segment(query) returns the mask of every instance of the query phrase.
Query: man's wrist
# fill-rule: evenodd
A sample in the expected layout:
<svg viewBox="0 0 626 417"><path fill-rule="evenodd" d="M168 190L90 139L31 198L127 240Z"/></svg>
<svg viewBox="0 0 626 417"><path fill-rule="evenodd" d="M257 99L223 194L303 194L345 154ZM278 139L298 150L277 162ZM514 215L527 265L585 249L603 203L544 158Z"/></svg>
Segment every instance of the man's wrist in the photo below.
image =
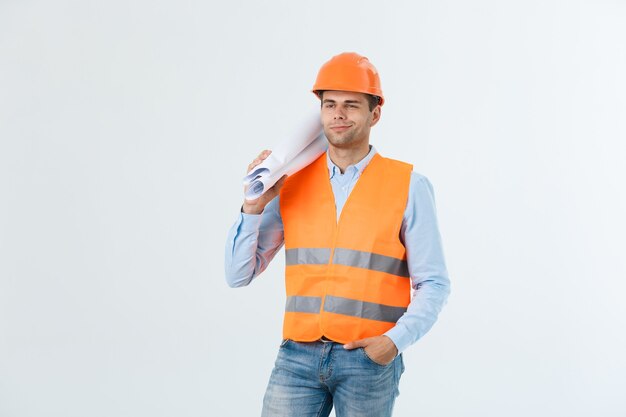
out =
<svg viewBox="0 0 626 417"><path fill-rule="evenodd" d="M256 206L244 203L241 208L241 212L246 214L250 214L257 215L262 213L264 208L260 208Z"/></svg>
<svg viewBox="0 0 626 417"><path fill-rule="evenodd" d="M396 327L395 327L383 334L392 341L395 346L397 351L397 355L403 352L408 346L405 340L406 336L402 330Z"/></svg>
<svg viewBox="0 0 626 417"><path fill-rule="evenodd" d="M394 341L388 335L384 334L385 335L381 335L386 338L390 349L395 351L395 354L397 357L398 351L397 347Z"/></svg>

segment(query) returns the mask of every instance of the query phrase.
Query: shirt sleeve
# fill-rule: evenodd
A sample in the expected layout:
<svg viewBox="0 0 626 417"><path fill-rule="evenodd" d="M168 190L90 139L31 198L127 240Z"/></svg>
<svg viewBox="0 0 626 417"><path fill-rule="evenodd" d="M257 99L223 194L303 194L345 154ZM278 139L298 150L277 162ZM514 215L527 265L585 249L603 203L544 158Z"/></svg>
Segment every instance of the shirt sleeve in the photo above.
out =
<svg viewBox="0 0 626 417"><path fill-rule="evenodd" d="M270 201L261 214L248 214L241 212L228 233L225 250L225 276L227 284L231 287L239 287L248 285L252 280L264 271L284 243L284 231L279 209L279 196Z"/></svg>
<svg viewBox="0 0 626 417"><path fill-rule="evenodd" d="M412 173L408 200L401 229L401 238L406 248L408 265L413 291L412 299L404 315L399 319L394 327L385 333L395 343L399 354L427 333L435 322L450 293L450 283L445 263L441 239L437 222L433 187L427 178L417 173Z"/></svg>

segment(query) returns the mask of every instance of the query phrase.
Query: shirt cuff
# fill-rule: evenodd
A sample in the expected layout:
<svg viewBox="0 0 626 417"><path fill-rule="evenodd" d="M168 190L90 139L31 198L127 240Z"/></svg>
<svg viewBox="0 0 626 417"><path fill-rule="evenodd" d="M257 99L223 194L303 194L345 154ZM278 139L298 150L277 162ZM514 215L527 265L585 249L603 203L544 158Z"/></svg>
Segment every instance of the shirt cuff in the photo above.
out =
<svg viewBox="0 0 626 417"><path fill-rule="evenodd" d="M239 224L238 228L240 232L254 232L258 230L260 226L261 222L262 214L249 214L241 212L240 215Z"/></svg>

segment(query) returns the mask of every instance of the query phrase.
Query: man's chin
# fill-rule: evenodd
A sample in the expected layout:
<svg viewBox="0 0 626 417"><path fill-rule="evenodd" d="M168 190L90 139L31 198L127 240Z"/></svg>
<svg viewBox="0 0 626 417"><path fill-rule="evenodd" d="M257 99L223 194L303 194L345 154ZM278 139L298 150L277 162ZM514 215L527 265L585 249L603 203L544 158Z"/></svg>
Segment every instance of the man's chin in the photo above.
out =
<svg viewBox="0 0 626 417"><path fill-rule="evenodd" d="M329 139L329 145L335 148L342 149L347 148L349 147L347 143L338 141L330 141Z"/></svg>
<svg viewBox="0 0 626 417"><path fill-rule="evenodd" d="M346 138L333 136L327 137L328 141L330 145L340 148L349 146L350 142L351 142L350 138Z"/></svg>

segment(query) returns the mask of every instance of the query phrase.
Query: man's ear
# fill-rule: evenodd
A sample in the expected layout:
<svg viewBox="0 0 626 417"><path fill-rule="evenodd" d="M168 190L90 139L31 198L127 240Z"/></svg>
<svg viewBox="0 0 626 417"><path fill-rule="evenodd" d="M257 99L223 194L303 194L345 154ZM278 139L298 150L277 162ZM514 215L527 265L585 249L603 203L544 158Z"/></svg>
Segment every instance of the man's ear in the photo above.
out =
<svg viewBox="0 0 626 417"><path fill-rule="evenodd" d="M373 125L377 124L380 119L382 110L380 105L378 105L373 109L372 114L372 120L370 124L370 127L375 126Z"/></svg>

